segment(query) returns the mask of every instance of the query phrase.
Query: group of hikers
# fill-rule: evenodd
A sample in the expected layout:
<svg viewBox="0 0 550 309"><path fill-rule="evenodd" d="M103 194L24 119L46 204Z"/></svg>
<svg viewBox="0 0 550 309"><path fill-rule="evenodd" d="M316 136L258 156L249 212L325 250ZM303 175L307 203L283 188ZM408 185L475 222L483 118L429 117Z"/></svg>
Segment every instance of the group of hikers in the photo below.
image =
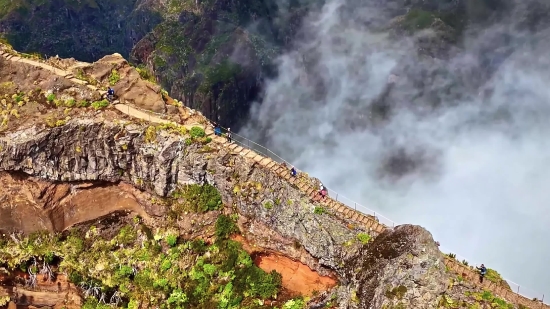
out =
<svg viewBox="0 0 550 309"><path fill-rule="evenodd" d="M318 193L321 197L326 197L328 194L328 189L321 183L320 182L320 187ZM295 167L293 165L290 170L290 172L291 176L296 177L297 175L297 171Z"/></svg>
<svg viewBox="0 0 550 309"><path fill-rule="evenodd" d="M214 130L214 134L217 136L222 136L222 134L221 127L216 123L214 123L215 127ZM232 141L232 136L231 129L229 128L227 128L227 132L225 134L226 137L228 142L231 143Z"/></svg>

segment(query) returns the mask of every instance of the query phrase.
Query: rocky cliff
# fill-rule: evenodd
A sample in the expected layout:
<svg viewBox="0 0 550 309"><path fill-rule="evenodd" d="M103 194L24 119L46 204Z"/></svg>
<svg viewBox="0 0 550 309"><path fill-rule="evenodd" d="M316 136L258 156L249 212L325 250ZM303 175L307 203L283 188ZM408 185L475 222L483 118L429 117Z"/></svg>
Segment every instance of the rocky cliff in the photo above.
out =
<svg viewBox="0 0 550 309"><path fill-rule="evenodd" d="M337 302L341 308L381 308L389 303L395 303L385 296L386 291L404 286L412 293L421 293L422 302L406 293L400 302L413 304L417 308L435 308L448 280L443 259L429 233L419 227L403 226L377 237L368 247L356 240L361 230L351 229L343 222L330 215L315 214L315 205L298 190L264 168L225 149L194 144L187 146L182 137L161 130L153 141L146 141L146 126L132 123L122 125L107 122L75 119L63 126L39 132L29 129L7 134L1 139L0 170L7 172L20 172L54 182L75 183L72 190L84 190L75 186L77 182L110 183L116 187L120 183L129 183L159 198L166 198L181 184L211 184L219 190L224 205L229 205L240 217L239 223L245 235L263 247L299 260L322 274L336 276L342 283L338 291L340 298ZM40 210L35 216L45 223L34 228L62 231L77 222L74 214L83 211L77 198L72 198L70 202ZM125 207L136 212L145 212L157 225L166 219L168 209L152 205L148 200L142 200L143 208ZM15 220L7 209L3 209L2 218L8 221L2 226L6 230L25 230L25 220ZM8 204L18 204L8 197ZM102 209L94 209L96 216ZM405 271L405 263L412 267ZM105 209L105 204L96 206ZM301 244L298 249L293 243ZM83 221L93 219L82 217Z"/></svg>
<svg viewBox="0 0 550 309"><path fill-rule="evenodd" d="M377 224L372 230L364 225L365 219L357 214L344 216L304 191L306 178L287 181L276 172L284 167L246 151L244 156L222 138L214 136L206 119L198 113L179 118L180 123L155 124L134 118L101 103L101 93L72 79L60 70L47 70L39 63L22 62L8 54L8 61L1 57L0 91L3 122L0 135L0 230L0 306L12 301L24 308L30 305L75 308L104 308L107 304L132 308L148 308L161 305L167 308L347 308L430 308L467 306L511 308L516 306L472 283L464 282L465 275L449 272L448 261L439 251L430 233L418 226L404 225L388 230ZM35 82L16 83L18 74L29 74L36 68ZM121 84L126 84L136 76L122 74ZM120 96L125 96L131 88L121 88ZM90 72L101 72L101 65Z"/></svg>

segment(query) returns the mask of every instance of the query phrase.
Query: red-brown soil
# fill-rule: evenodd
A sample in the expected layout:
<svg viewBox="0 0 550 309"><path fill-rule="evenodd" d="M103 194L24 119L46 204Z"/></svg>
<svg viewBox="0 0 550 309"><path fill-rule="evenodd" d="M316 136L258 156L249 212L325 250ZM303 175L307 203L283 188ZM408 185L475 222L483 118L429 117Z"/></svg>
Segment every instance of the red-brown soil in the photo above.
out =
<svg viewBox="0 0 550 309"><path fill-rule="evenodd" d="M322 276L315 271L311 269L306 265L298 261L295 261L283 255L273 252L262 251L260 248L254 247L247 242L241 235L233 236L233 240L240 242L248 253L254 256L254 263L263 270L267 272L274 270L282 275L282 284L284 289L295 295L312 296L314 291L322 292L331 288L337 285L337 280L327 276Z"/></svg>

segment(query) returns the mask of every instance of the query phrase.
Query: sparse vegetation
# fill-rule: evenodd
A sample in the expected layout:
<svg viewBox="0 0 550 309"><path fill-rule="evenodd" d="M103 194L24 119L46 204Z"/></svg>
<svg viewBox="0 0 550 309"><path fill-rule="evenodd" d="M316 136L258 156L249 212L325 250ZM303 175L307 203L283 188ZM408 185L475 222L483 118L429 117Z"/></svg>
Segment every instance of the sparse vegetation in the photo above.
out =
<svg viewBox="0 0 550 309"><path fill-rule="evenodd" d="M157 134L156 131L157 131L155 127L153 126L148 126L146 130L145 131L145 142L147 143L151 143L155 141L156 141Z"/></svg>
<svg viewBox="0 0 550 309"><path fill-rule="evenodd" d="M109 77L109 82L110 86L114 86L120 79L120 76L117 70L115 69L113 69Z"/></svg>
<svg viewBox="0 0 550 309"><path fill-rule="evenodd" d="M109 105L109 101L105 99L100 101L96 101L92 103L91 104L92 108L96 109L96 110L108 107Z"/></svg>
<svg viewBox="0 0 550 309"><path fill-rule="evenodd" d="M204 212L222 209L222 201L221 196L215 187L209 184L201 185L192 184L178 187L172 194L172 200L173 210L177 213L182 213L186 211L197 212Z"/></svg>
<svg viewBox="0 0 550 309"><path fill-rule="evenodd" d="M142 65L140 65L136 67L136 69L142 79L149 81L156 84L157 83L155 77Z"/></svg>
<svg viewBox="0 0 550 309"><path fill-rule="evenodd" d="M271 210L273 207L274 206L272 202L270 201L268 201L264 203L264 207L269 210Z"/></svg>

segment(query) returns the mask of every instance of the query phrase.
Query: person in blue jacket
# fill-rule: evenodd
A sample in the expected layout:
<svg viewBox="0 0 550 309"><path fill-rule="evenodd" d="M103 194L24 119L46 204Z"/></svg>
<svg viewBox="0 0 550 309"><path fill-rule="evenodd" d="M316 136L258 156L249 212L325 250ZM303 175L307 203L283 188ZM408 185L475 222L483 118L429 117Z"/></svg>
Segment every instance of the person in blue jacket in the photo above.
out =
<svg viewBox="0 0 550 309"><path fill-rule="evenodd" d="M480 264L482 265L479 267L475 267L479 270L480 276L480 283L483 283L484 276L486 275L487 271L486 266L485 268L484 264Z"/></svg>
<svg viewBox="0 0 550 309"><path fill-rule="evenodd" d="M291 171L291 176L295 177L297 175L297 171L296 171L295 167L292 167L290 173Z"/></svg>
<svg viewBox="0 0 550 309"><path fill-rule="evenodd" d="M107 97L111 102L114 98L114 88L113 90L110 86L109 88L108 86Z"/></svg>

